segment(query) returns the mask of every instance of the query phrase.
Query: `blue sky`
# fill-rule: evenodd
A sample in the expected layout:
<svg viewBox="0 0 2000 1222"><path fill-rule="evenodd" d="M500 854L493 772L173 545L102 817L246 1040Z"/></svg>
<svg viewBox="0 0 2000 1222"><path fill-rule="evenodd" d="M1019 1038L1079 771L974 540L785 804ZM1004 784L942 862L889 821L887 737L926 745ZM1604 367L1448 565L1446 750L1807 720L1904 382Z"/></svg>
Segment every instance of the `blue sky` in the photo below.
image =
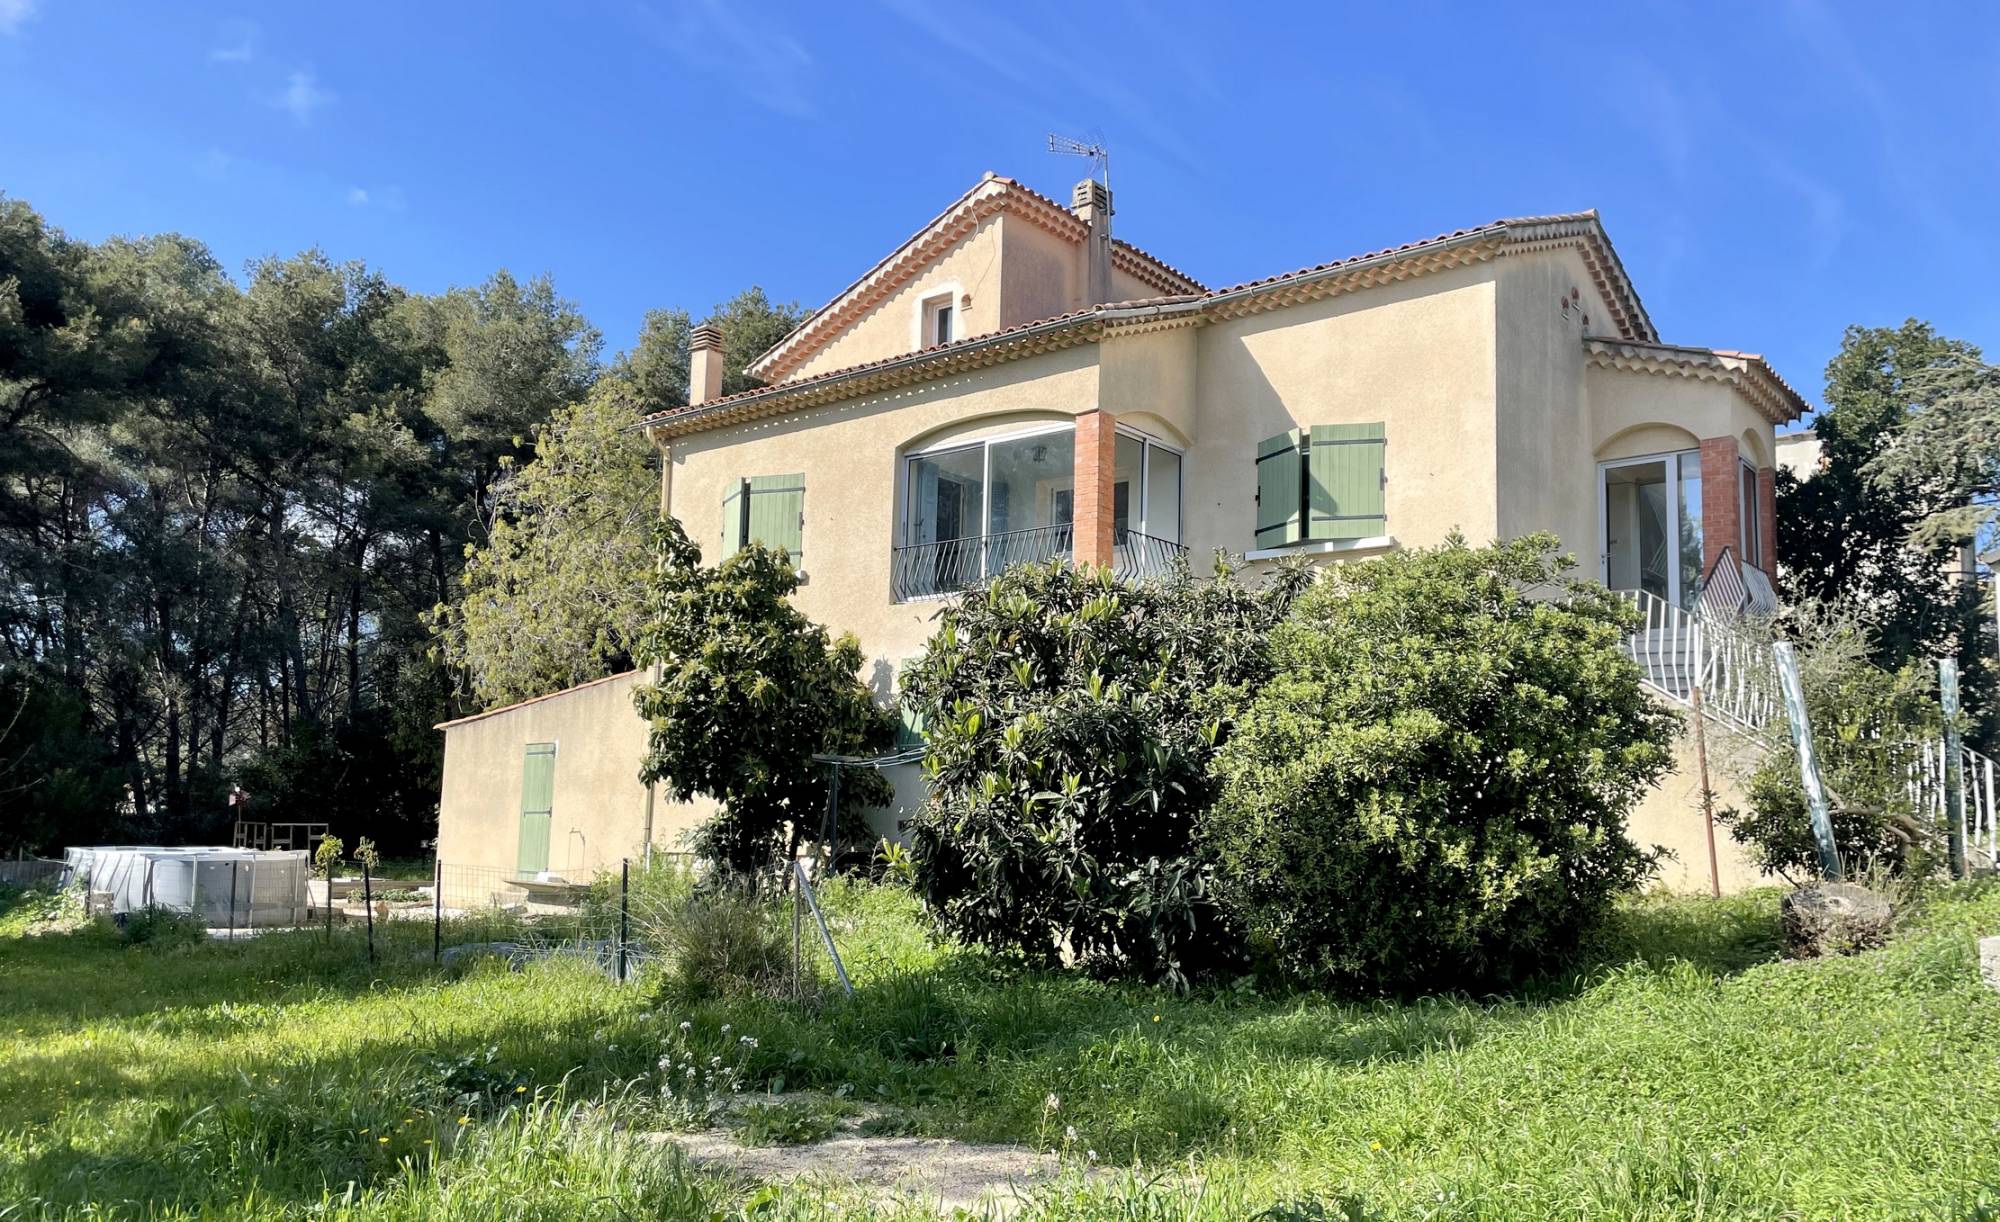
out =
<svg viewBox="0 0 2000 1222"><path fill-rule="evenodd" d="M1063 198L1084 166L1043 150L1047 131L1099 137L1110 145L1119 234L1208 282L1231 283L1511 215L1597 207L1665 339L1762 351L1813 400L1844 325L1927 317L1947 332L2000 349L2000 5L1790 3L1521 9L1411 4L1299 6L875 2L759 5L702 0L271 5L0 0L0 185L79 237L178 229L207 241L227 265L316 245L426 292L481 280L496 268L551 275L607 335L607 353L629 343L649 306L706 307L748 284L816 306L991 168Z"/></svg>

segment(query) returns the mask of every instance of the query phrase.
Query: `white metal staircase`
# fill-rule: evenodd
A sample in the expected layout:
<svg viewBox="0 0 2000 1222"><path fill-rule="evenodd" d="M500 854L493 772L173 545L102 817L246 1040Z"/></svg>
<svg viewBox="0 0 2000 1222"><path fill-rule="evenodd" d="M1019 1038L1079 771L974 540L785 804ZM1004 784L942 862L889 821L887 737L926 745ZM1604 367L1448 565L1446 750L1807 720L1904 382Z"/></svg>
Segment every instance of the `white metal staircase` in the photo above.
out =
<svg viewBox="0 0 2000 1222"><path fill-rule="evenodd" d="M1691 612L1645 591L1620 591L1641 611L1642 625L1626 641L1626 650L1639 666L1643 683L1680 705L1691 706L1694 687L1700 685L1703 713L1710 721L1766 747L1784 717L1770 637L1753 618L1724 618L1709 613L1705 597L1701 609ZM1968 747L1961 747L1958 765L1962 798L1961 827L1970 861L1988 869L2000 863L2000 763ZM1937 829L1946 821L1945 748L1940 742L1908 743L1907 790L1919 819ZM1752 606L1761 601L1752 593L1744 601Z"/></svg>

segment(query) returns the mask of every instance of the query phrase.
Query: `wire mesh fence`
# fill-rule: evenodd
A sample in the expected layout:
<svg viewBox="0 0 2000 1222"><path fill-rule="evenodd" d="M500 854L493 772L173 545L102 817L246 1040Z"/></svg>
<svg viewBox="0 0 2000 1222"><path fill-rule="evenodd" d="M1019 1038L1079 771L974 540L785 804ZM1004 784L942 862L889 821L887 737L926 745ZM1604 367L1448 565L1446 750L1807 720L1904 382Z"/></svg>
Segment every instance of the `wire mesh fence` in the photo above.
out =
<svg viewBox="0 0 2000 1222"><path fill-rule="evenodd" d="M367 867L329 877L304 862L218 850L113 849L82 850L75 861L7 864L30 885L66 892L82 913L116 923L169 917L195 923L212 939L237 940L283 931L325 940L327 953L382 962L428 961L454 971L493 958L515 968L551 957L582 959L623 984L669 959L726 974L739 970L744 947L756 946L762 960L757 986L771 993L802 997L851 987L808 862L796 862L751 881L708 874L690 854L661 852L624 860L585 884L495 867L435 862L428 877L378 877Z"/></svg>

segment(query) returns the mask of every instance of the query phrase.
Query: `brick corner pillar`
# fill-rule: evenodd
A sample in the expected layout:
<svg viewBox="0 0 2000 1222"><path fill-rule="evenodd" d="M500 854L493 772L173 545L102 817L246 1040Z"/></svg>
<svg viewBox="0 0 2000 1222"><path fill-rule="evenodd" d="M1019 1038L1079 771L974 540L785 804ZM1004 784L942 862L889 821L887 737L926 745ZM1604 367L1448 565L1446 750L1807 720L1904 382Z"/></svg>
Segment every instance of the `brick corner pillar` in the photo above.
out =
<svg viewBox="0 0 2000 1222"><path fill-rule="evenodd" d="M1738 441L1732 436L1702 439L1700 443L1701 492L1702 508L1703 576L1707 575L1725 547L1732 547L1740 559L1740 527L1741 497L1738 483L1740 466Z"/></svg>
<svg viewBox="0 0 2000 1222"><path fill-rule="evenodd" d="M1777 549L1775 467L1762 467L1757 472L1757 491L1760 567L1769 575L1775 577Z"/></svg>
<svg viewBox="0 0 2000 1222"><path fill-rule="evenodd" d="M1073 499L1074 561L1080 565L1110 566L1113 562L1115 448L1116 441L1115 418L1110 412L1097 409L1079 415L1076 422L1074 468L1075 495Z"/></svg>

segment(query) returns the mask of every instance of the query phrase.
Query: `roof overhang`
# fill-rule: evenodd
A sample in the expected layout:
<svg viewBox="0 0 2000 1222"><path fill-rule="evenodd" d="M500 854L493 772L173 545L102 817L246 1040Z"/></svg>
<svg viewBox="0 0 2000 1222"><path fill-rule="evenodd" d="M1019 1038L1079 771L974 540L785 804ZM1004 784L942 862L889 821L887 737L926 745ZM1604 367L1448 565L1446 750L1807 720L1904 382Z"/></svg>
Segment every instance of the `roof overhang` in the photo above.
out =
<svg viewBox="0 0 2000 1222"><path fill-rule="evenodd" d="M1594 212L1506 220L1225 288L1114 304L1064 314L884 360L787 381L696 405L658 412L639 422L659 441L720 425L845 399L1098 339L1107 333L1140 326L1193 325L1242 316L1494 260L1503 256L1569 247L1579 251L1619 333L1608 341L1650 351L1696 353L1760 367L1740 378L1767 380L1798 406L1791 419L1806 407L1760 358L1704 349L1679 349L1657 343L1657 335ZM958 201L962 206L981 189ZM1050 208L1075 221L1044 199Z"/></svg>
<svg viewBox="0 0 2000 1222"><path fill-rule="evenodd" d="M1721 383L1733 387L1767 420L1778 426L1806 415L1811 406L1759 355L1734 351L1586 336L1584 341L1588 360L1595 367Z"/></svg>

